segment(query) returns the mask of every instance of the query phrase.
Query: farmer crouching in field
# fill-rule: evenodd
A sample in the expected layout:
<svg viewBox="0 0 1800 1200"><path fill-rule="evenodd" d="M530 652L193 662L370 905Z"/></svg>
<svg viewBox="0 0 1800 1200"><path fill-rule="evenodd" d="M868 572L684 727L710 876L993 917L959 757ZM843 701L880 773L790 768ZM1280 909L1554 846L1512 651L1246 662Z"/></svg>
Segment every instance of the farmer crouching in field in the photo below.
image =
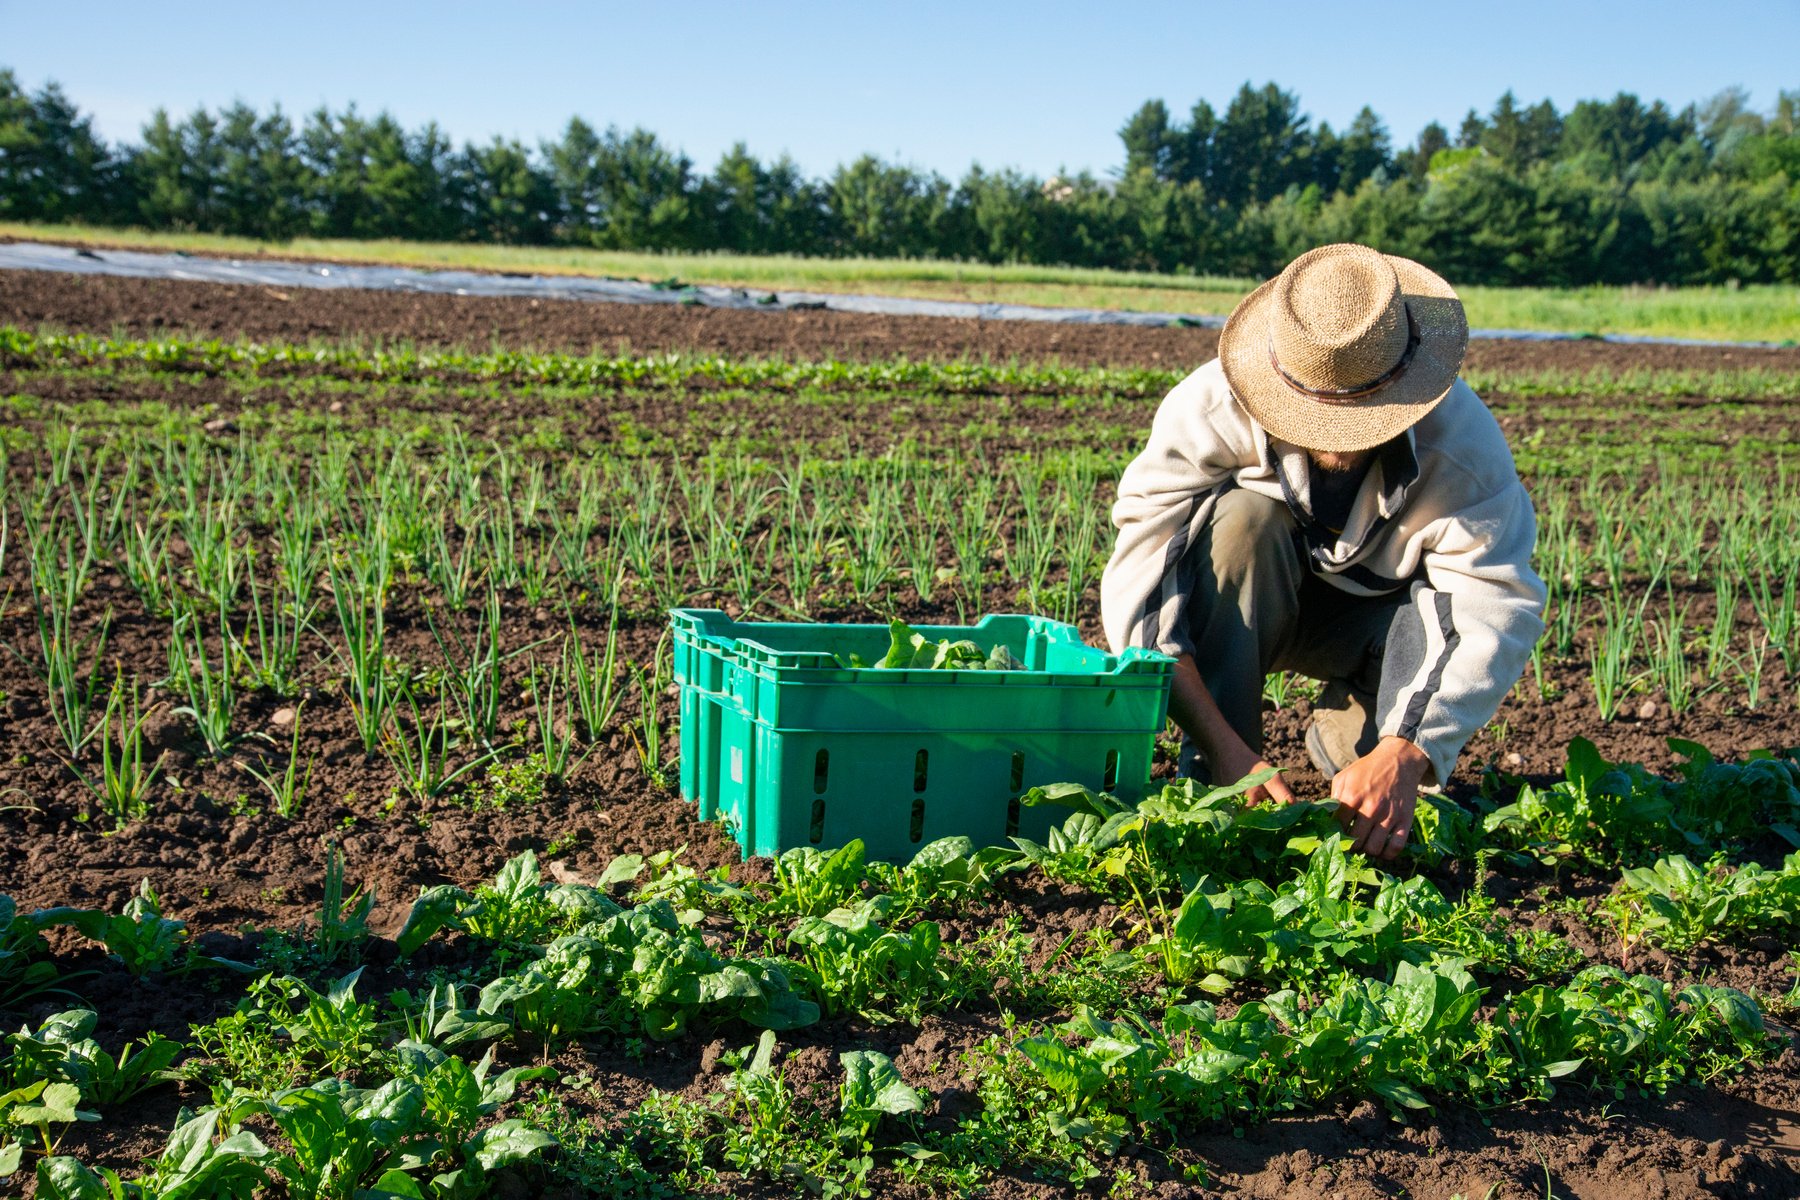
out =
<svg viewBox="0 0 1800 1200"><path fill-rule="evenodd" d="M1102 582L1102 622L1115 651L1136 644L1178 656L1169 714L1183 730L1182 771L1229 783L1263 769L1261 703L1265 674L1288 669L1325 681L1305 742L1359 851L1391 858L1406 845L1419 789L1446 781L1467 738L1491 718L1541 635L1544 586L1528 564L1536 533L1533 511L1497 422L1458 376L1469 334L1463 306L1446 282L1416 262L1353 245L1331 245L1304 254L1236 307L1220 336L1219 354L1172 389L1159 407L1147 447L1124 471L1112 517L1119 536ZM1278 775L1249 798L1294 799Z"/></svg>

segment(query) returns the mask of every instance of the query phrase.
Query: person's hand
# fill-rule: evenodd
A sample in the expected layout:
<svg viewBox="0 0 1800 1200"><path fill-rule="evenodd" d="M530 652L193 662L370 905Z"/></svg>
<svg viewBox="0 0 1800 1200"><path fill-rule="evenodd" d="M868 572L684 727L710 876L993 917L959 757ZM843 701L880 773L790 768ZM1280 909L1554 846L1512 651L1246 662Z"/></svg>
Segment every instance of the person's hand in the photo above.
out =
<svg viewBox="0 0 1800 1200"><path fill-rule="evenodd" d="M1232 737L1228 745L1217 747L1215 753L1207 756L1207 766L1215 784L1228 785L1256 773L1271 769L1273 765L1266 761L1239 738ZM1281 776L1277 774L1245 793L1246 804L1253 806L1265 800L1273 800L1284 805L1294 803L1295 797Z"/></svg>
<svg viewBox="0 0 1800 1200"><path fill-rule="evenodd" d="M1412 826L1419 788L1430 762L1426 755L1408 740L1392 736L1382 739L1372 751L1336 774L1331 781L1331 797L1339 803L1338 819L1352 838L1352 849L1385 860L1393 860L1404 848Z"/></svg>
<svg viewBox="0 0 1800 1200"><path fill-rule="evenodd" d="M1237 734L1218 709L1197 669L1191 654L1180 654L1177 659L1173 673L1168 714L1184 732L1194 739L1214 784L1230 785L1251 775L1273 768ZM1246 793L1246 803L1253 805L1265 799L1273 799L1284 804L1292 803L1296 797L1277 774Z"/></svg>

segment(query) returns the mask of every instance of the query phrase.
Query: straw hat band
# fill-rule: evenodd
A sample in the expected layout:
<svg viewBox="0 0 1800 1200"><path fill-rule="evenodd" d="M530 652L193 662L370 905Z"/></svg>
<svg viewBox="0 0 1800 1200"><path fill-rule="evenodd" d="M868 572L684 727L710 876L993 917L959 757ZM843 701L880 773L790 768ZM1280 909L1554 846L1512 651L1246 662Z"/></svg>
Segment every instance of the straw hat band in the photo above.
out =
<svg viewBox="0 0 1800 1200"><path fill-rule="evenodd" d="M1280 361L1273 336L1268 339L1269 364L1281 379L1292 391L1327 404L1339 404L1350 403L1383 389L1402 377L1413 360L1422 340L1418 324L1409 306L1403 306L1407 318L1408 334L1406 347L1393 366L1369 383L1353 388L1314 388L1308 386L1288 372Z"/></svg>

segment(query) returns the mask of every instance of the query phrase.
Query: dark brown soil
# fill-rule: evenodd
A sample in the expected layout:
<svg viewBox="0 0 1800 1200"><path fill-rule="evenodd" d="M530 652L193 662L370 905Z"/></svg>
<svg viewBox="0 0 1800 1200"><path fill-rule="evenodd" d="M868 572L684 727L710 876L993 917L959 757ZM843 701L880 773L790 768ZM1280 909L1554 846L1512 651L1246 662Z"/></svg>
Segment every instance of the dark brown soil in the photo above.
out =
<svg viewBox="0 0 1800 1200"><path fill-rule="evenodd" d="M670 305L638 306L575 301L418 295L387 292L278 290L256 286L11 271L0 273L0 320L15 324L146 336L182 332L214 337L298 340L353 337L375 341L482 348L496 342L510 347L605 352L683 350L803 358L971 357L1167 367L1200 364L1216 354L1217 331L1198 328L1148 328L857 314L825 311L765 312ZM1559 369L1800 367L1800 349L1617 345L1595 341L1533 342L1478 340L1472 344L1467 362L1472 369Z"/></svg>
<svg viewBox="0 0 1800 1200"><path fill-rule="evenodd" d="M676 797L646 781L630 739L620 733L539 804L505 811L390 799L397 778L385 759L361 754L349 711L336 694L314 695L301 710L302 754L319 757L308 805L290 821L268 814L259 786L238 763L285 745L284 700L253 694L240 711L245 732L268 735L218 763L202 755L185 723L159 716L155 746L175 787L159 788L152 815L113 834L87 818L83 790L53 754L60 739L21 658L0 652L0 888L26 909L65 904L117 909L146 877L207 954L249 957L268 930L296 930L318 910L327 839L344 847L352 881L376 890L375 931L391 936L420 887L443 882L474 885L524 848L540 851L553 877L592 880L614 855L684 846L692 867L730 866L740 881L767 877L766 863L738 863L735 846ZM1371 1104L1347 1105L1249 1127L1195 1130L1177 1146L1133 1148L1120 1162L1152 1194L1319 1198L1499 1196L1638 1200L1800 1196L1800 1062L1794 1052L1738 1081L1654 1098L1567 1089L1550 1104L1486 1113L1452 1104L1402 1125ZM258 289L0 271L0 321L87 330L297 339L354 336L421 343L885 357L978 355L1151 365L1199 362L1213 352L1209 331L1082 328L821 313L784 314L345 292L274 294ZM1559 775L1568 739L1587 735L1610 757L1670 768L1669 736L1690 738L1729 758L1758 747L1800 745L1794 680L1772 666L1765 706L1749 712L1719 691L1677 716L1658 695L1632 697L1627 718L1601 722L1581 667L1553 666L1548 700L1523 683L1467 752L1452 791L1472 793L1485 763L1542 782ZM888 1052L911 1082L934 1093L938 1123L974 1106L971 1050L1005 1030L997 997L911 1025L835 1020L782 1037L791 1083L835 1088L837 1052L862 1047ZM599 1041L563 1048L550 1064L593 1085L564 1095L571 1113L604 1122L659 1089L698 1099L722 1086L721 1052L754 1040L743 1030L699 1030L668 1044ZM136 980L69 933L54 941L63 969L92 972L74 986L99 1013L108 1045L153 1029L174 1037L231 1009L243 987L235 975ZM1008 882L993 906L944 918L947 938L969 938L1010 917L1038 943L1035 971L1056 971L1052 950L1071 934L1110 930L1115 913L1094 897L1033 875ZM1800 366L1800 352L1477 342L1471 360L1491 367ZM125 1169L158 1151L180 1105L207 1101L191 1086L160 1088L100 1123L72 1129L62 1151ZM1779 996L1794 982L1786 946L1762 943L1677 956L1642 952L1630 965L1672 980L1711 979ZM1603 894L1603 880L1493 878L1489 885L1520 923L1559 930L1596 961L1617 961L1619 949L1587 923L1540 908L1545 899ZM123 579L102 573L84 616L116 609L110 656L149 679L162 673L166 625L143 616ZM601 442L621 409L647 428L680 429L693 418L692 396L594 398L585 431ZM1295 767L1298 792L1322 793L1302 748L1305 701L1269 716L1270 757ZM22 589L28 565L12 553L1 572L0 644L25 647L36 634ZM431 643L421 607L400 594L389 621L394 653L424 660ZM519 604L505 613L509 645L544 636L560 618ZM857 415L814 411L780 432L826 440L857 424ZM388 942L372 943L366 996L406 983ZM1007 1198L1062 1195L1068 1191L1003 1172L986 1194ZM645 658L662 630L658 622L637 618L624 626L622 654ZM254 409L216 380L185 401L206 412ZM1055 414L1035 419L1025 397L983 401L1021 407L1020 442L1054 430ZM944 623L956 615L947 601L924 604L902 596L899 616ZM346 405L342 419L371 423L392 410L389 397ZM81 382L35 381L35 394L71 402L84 398ZM477 402L438 393L436 404L468 413L471 434L485 434ZM53 998L1 1015L9 1028L67 1005ZM429 948L420 961L448 965L462 952L454 941ZM821 619L871 620L878 614L839 606ZM919 412L951 432L967 414ZM876 1195L909 1195L895 1176L883 1175ZM1004 610L1011 598L995 589L978 606ZM401 400L428 409L435 398L420 391ZM1083 632L1097 637L1090 595ZM791 1194L732 1186L726 1194ZM510 409L496 428L524 418Z"/></svg>

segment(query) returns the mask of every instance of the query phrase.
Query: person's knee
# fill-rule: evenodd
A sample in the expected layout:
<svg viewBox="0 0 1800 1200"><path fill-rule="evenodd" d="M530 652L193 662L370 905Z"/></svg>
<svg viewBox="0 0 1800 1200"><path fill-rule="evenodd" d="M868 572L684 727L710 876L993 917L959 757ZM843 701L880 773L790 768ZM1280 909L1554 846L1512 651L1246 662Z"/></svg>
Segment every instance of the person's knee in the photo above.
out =
<svg viewBox="0 0 1800 1200"><path fill-rule="evenodd" d="M1294 540L1295 520L1282 501L1236 487L1218 497L1210 524L1211 556L1215 578L1221 588L1230 588L1250 582L1298 584L1300 563Z"/></svg>

